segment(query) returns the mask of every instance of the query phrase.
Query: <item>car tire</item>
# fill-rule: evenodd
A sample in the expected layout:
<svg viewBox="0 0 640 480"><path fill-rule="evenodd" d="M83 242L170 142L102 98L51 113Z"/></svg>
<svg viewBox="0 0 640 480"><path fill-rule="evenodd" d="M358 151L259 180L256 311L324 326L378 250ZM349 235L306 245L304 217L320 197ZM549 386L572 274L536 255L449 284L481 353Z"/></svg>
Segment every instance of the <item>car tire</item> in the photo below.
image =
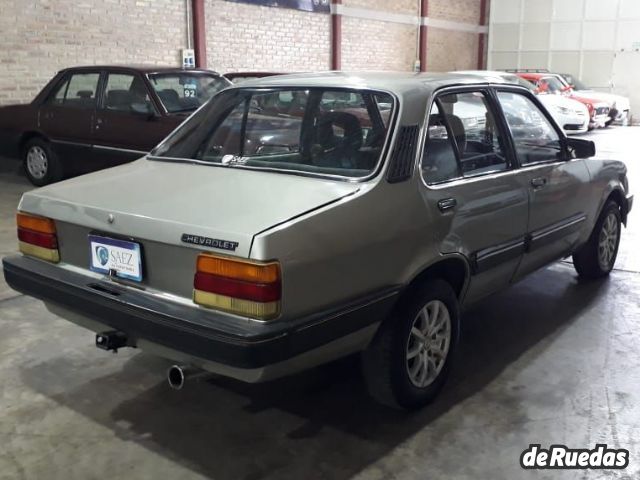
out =
<svg viewBox="0 0 640 480"><path fill-rule="evenodd" d="M621 215L619 207L617 203L613 201L608 201L605 205L587 242L577 251L573 255L573 264L579 276L588 279L594 279L603 277L608 275L612 270L616 260L621 234Z"/></svg>
<svg viewBox="0 0 640 480"><path fill-rule="evenodd" d="M24 148L23 161L23 165L25 173L30 182L37 186L43 186L60 180L63 176L63 172L62 167L49 142L42 138L33 138L27 142Z"/></svg>
<svg viewBox="0 0 640 480"><path fill-rule="evenodd" d="M401 299L391 315L381 326L374 339L362 355L363 372L369 392L378 402L395 408L416 409L429 403L435 398L446 382L457 342L459 329L459 310L457 298L451 286L443 280L430 280L419 285ZM420 335L416 335L415 329L420 330Z"/></svg>

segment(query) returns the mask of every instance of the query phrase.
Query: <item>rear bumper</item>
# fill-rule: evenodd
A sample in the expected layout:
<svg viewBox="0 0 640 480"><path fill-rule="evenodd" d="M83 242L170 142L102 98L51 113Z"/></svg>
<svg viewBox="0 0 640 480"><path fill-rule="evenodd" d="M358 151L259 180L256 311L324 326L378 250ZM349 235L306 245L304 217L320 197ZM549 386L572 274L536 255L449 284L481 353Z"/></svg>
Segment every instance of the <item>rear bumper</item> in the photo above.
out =
<svg viewBox="0 0 640 480"><path fill-rule="evenodd" d="M357 342L340 348L326 348L346 337L366 330L371 334L362 336L362 342L368 342L375 331L374 326L387 316L394 304L399 289L391 289L377 293L347 305L298 320L263 323L227 316L211 310L185 305L108 281L98 281L94 278L42 261L18 255L2 260L6 282L15 290L42 300L55 312L73 322L94 330L111 329L123 332L127 335L129 347L152 345L154 351L167 352L164 356L183 359L203 368L247 381L260 381L276 376L282 376L301 369L300 357L313 352L314 364L324 363L364 347ZM277 375L269 371L270 366L276 367Z"/></svg>

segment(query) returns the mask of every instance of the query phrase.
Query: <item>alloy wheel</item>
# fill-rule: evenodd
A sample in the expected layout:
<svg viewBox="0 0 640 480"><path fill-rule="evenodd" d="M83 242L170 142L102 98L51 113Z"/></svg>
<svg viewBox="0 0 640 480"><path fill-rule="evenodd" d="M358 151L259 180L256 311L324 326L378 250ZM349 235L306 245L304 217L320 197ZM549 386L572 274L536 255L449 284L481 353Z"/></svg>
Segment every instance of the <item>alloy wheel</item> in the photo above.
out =
<svg viewBox="0 0 640 480"><path fill-rule="evenodd" d="M604 220L599 236L598 245L598 259L600 266L603 270L610 270L616 251L619 233L619 227L618 220L614 212L610 212Z"/></svg>
<svg viewBox="0 0 640 480"><path fill-rule="evenodd" d="M34 145L29 148L26 159L26 165L30 175L34 178L39 180L44 178L46 176L48 169L48 160L47 155L44 149L38 145Z"/></svg>
<svg viewBox="0 0 640 480"><path fill-rule="evenodd" d="M435 381L444 366L451 343L451 320L449 311L446 305L440 300L431 300L417 314L413 322L406 348L406 367L409 378L413 385L419 388L425 388Z"/></svg>

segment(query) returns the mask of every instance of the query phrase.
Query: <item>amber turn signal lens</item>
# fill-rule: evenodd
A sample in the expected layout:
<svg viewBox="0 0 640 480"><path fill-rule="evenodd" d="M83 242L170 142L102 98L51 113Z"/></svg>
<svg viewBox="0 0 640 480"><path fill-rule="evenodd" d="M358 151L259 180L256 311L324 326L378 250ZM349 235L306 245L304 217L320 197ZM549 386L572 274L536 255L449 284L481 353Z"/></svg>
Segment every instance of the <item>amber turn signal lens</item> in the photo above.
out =
<svg viewBox="0 0 640 480"><path fill-rule="evenodd" d="M17 219L17 226L20 228L40 233L51 234L56 234L55 224L53 220L46 218L23 213L18 212L16 217Z"/></svg>
<svg viewBox="0 0 640 480"><path fill-rule="evenodd" d="M261 283L272 283L279 280L279 266L277 262L263 263L244 261L239 261L207 254L199 254L197 261L197 272L206 273L223 277L250 282Z"/></svg>
<svg viewBox="0 0 640 480"><path fill-rule="evenodd" d="M280 269L278 262L260 262L248 260L232 259L209 254L200 254L197 259L197 269L194 279L193 299L195 303L203 306L220 310L261 320L268 320L278 316L280 309L281 288Z"/></svg>
<svg viewBox="0 0 640 480"><path fill-rule="evenodd" d="M60 260L55 224L53 220L46 218L19 212L16 217L19 243L19 249L23 254L58 264Z"/></svg>

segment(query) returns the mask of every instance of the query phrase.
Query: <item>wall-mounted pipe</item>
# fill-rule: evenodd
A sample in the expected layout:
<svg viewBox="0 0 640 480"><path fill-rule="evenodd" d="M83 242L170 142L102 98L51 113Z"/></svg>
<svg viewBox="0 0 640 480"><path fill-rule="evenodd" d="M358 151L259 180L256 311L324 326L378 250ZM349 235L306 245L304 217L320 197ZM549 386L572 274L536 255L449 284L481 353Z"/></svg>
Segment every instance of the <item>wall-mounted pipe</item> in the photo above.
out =
<svg viewBox="0 0 640 480"><path fill-rule="evenodd" d="M486 43L487 33L479 32L478 47L477 69L481 70L485 69L485 47ZM487 4L487 0L481 0L480 5L480 16L479 23L480 27L485 27L486 21Z"/></svg>
<svg viewBox="0 0 640 480"><path fill-rule="evenodd" d="M194 43L195 63L197 68L206 68L207 64L206 43L205 18L205 11L204 0L192 0L192 6L191 10L193 26L193 35Z"/></svg>
<svg viewBox="0 0 640 480"><path fill-rule="evenodd" d="M338 5L342 4L342 0L331 0L331 70L341 70L341 57L342 35L342 16L338 9Z"/></svg>
<svg viewBox="0 0 640 480"><path fill-rule="evenodd" d="M427 26L425 23L425 18L428 17L428 12L429 0L421 0L420 9L419 43L419 50L420 72L427 72Z"/></svg>

